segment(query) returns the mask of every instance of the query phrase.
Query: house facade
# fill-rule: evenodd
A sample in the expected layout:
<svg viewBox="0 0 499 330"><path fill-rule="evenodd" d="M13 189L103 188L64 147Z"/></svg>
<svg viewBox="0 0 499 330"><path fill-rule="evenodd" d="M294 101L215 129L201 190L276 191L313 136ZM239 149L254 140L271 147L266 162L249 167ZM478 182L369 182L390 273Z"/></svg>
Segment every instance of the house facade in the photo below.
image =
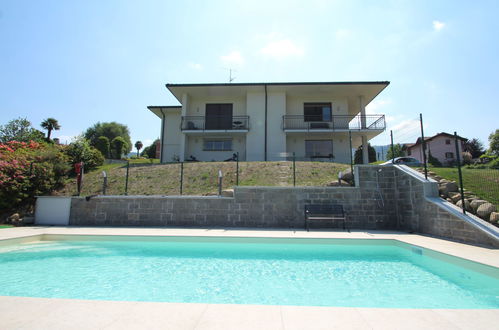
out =
<svg viewBox="0 0 499 330"><path fill-rule="evenodd" d="M442 132L430 137L425 137L425 141L427 153L426 152L427 160L430 153L444 165L453 165L457 160L455 141L455 136L448 133ZM417 159L423 164L423 150L421 138L418 138L415 144L406 144L406 155ZM464 143L468 140L458 136L458 146L459 154L461 155L464 149ZM462 156L461 161L462 163Z"/></svg>
<svg viewBox="0 0 499 330"><path fill-rule="evenodd" d="M365 107L388 86L389 82L333 82L309 83L242 83L220 84L166 84L167 89L176 97L180 104L175 106L149 106L148 109L161 118L161 137L160 160L166 162L181 160L219 161L230 159L236 152L242 161L265 161L289 159L294 152L296 159L309 160L325 160L350 164L352 149L365 144L365 161L367 162L367 142L385 130L385 116L366 114Z"/></svg>

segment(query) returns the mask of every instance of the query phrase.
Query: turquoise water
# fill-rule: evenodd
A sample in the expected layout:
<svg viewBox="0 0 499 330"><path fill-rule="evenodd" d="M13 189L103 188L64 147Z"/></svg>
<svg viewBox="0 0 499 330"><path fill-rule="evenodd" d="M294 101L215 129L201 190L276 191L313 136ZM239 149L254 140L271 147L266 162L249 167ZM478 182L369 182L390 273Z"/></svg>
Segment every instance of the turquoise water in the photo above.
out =
<svg viewBox="0 0 499 330"><path fill-rule="evenodd" d="M0 295L109 300L210 303L366 307L431 308L499 308L499 275L497 269L490 268L488 275L427 256L427 250L399 247L400 243L388 241L371 242L358 240L321 240L319 244L302 244L312 240L246 239L215 239L177 238L172 241L156 242L134 241L43 241L0 248Z"/></svg>

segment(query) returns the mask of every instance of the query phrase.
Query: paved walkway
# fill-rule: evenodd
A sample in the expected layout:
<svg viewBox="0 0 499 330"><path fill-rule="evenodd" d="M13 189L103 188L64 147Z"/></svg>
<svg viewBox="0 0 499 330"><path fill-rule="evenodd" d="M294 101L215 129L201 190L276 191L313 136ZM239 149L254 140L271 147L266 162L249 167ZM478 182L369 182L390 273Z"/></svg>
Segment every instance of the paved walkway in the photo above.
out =
<svg viewBox="0 0 499 330"><path fill-rule="evenodd" d="M380 308L352 308L284 306L236 305L169 303L98 301L69 299L33 298L21 297L0 297L0 329L7 329L265 329L495 329L499 323L499 309L489 310L400 309ZM499 250L477 247L423 236L397 232L361 231L349 233L343 232L312 232L284 230L271 230L135 228L30 227L0 229L0 244L7 244L6 239L46 234L105 235L190 236L272 237L317 238L348 238L395 239L494 266L499 267Z"/></svg>

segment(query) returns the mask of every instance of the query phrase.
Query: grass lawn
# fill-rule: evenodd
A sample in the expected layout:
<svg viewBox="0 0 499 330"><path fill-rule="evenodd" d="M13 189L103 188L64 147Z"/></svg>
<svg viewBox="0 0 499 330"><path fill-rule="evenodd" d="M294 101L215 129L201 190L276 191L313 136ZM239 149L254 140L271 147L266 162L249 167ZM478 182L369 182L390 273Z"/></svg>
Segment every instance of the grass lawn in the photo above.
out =
<svg viewBox="0 0 499 330"><path fill-rule="evenodd" d="M167 164L151 163L147 160L135 160L130 162L128 189L128 195L178 195L180 191L180 163ZM223 189L234 187L236 183L236 162L188 162L184 164L183 185L183 195L201 195L218 192L218 170L222 170L223 176ZM252 186L293 186L293 171L292 162L240 162L239 167L239 185ZM112 195L124 194L125 188L126 164L106 164L91 172L85 174L83 186L82 195L102 194L102 171L106 170L108 177L108 183L107 194ZM331 182L336 181L338 172L350 167L349 165L324 162L296 162L296 186L324 186ZM76 193L76 184L74 178L63 189L57 192L58 195L72 195Z"/></svg>
<svg viewBox="0 0 499 330"><path fill-rule="evenodd" d="M469 190L479 197L492 203L499 207L499 170L495 169L472 169L462 168L463 184L464 189ZM458 182L458 168L441 168L431 167L429 170L444 178Z"/></svg>
<svg viewBox="0 0 499 330"><path fill-rule="evenodd" d="M10 225L0 225L0 229L5 228L10 228L14 226Z"/></svg>

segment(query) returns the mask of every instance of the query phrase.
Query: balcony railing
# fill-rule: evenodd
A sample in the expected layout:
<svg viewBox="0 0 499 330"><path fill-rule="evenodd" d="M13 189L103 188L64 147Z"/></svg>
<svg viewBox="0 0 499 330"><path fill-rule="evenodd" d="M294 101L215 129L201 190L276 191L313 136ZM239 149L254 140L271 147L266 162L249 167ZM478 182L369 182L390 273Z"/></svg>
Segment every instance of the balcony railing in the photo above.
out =
<svg viewBox="0 0 499 330"><path fill-rule="evenodd" d="M309 131L320 130L327 130L331 131L338 130L384 130L386 126L385 121L385 115L367 115L363 116L359 115L355 116L349 115L334 115L327 120L322 116L306 115L284 115L282 124L284 130L305 130Z"/></svg>
<svg viewBox="0 0 499 330"><path fill-rule="evenodd" d="M239 130L249 130L249 116L182 116L181 125L181 131L187 130L192 131L198 130L202 131L219 130L228 130L232 131Z"/></svg>

